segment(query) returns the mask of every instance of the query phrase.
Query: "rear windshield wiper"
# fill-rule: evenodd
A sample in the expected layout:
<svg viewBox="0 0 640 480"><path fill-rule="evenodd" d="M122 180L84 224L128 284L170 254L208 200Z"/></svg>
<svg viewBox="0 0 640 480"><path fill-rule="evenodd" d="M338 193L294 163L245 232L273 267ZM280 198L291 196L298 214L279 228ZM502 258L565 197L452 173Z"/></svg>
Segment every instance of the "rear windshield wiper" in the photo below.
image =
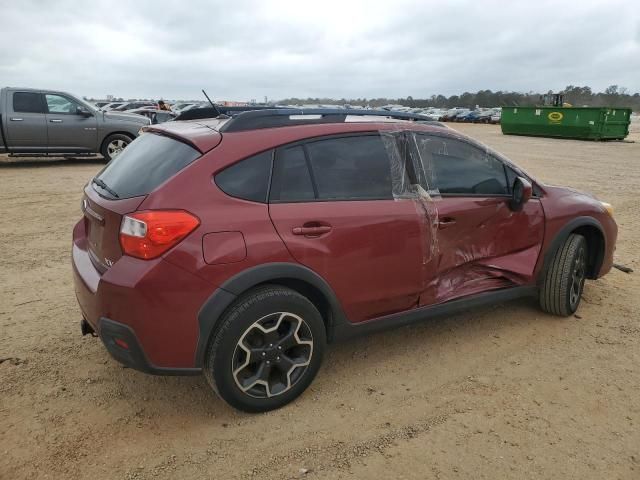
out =
<svg viewBox="0 0 640 480"><path fill-rule="evenodd" d="M94 183L106 191L114 197L119 199L119 195L112 189L102 180L96 177L92 178L92 183Z"/></svg>

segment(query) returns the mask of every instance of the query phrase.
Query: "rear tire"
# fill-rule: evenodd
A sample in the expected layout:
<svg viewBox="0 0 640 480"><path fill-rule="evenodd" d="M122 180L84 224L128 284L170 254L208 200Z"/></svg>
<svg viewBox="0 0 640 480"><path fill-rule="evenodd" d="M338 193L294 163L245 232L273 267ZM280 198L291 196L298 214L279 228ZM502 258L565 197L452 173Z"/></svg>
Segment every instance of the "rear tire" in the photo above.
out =
<svg viewBox="0 0 640 480"><path fill-rule="evenodd" d="M539 294L540 306L545 312L561 316L568 316L573 314L578 308L582 294L586 277L587 263L587 244L583 235L571 234L556 252L545 274L543 284Z"/></svg>
<svg viewBox="0 0 640 480"><path fill-rule="evenodd" d="M101 149L101 153L107 162L108 162L114 158L126 148L133 140L132 138L124 134L112 134L107 137L103 142Z"/></svg>
<svg viewBox="0 0 640 480"><path fill-rule="evenodd" d="M204 373L207 380L216 393L231 406L246 412L263 412L282 407L297 398L310 384L320 368L326 342L325 325L319 312L307 298L288 288L272 285L254 289L241 296L224 315L211 341L205 358Z"/></svg>

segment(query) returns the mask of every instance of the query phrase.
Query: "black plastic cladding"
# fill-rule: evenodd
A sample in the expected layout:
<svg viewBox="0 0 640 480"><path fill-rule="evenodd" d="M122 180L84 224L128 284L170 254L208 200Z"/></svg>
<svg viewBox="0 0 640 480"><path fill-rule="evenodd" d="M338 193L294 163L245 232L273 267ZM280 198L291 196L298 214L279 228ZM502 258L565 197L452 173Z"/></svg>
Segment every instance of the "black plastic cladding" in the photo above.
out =
<svg viewBox="0 0 640 480"><path fill-rule="evenodd" d="M345 109L267 109L261 110L244 111L234 116L219 129L221 133L228 133L268 128L301 125L335 123L344 123L347 116L378 116L402 120L411 120L429 124L441 125L437 122L431 121L428 117L417 114L379 110ZM290 116L297 116L312 115L320 116L320 118L309 118L291 119Z"/></svg>

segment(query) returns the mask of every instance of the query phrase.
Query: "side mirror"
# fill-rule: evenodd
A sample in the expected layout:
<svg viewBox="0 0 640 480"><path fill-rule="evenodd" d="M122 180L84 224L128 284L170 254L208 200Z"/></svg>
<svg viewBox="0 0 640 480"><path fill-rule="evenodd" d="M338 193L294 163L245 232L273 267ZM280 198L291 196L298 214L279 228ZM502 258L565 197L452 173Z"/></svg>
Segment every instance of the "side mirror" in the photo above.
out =
<svg viewBox="0 0 640 480"><path fill-rule="evenodd" d="M514 182L512 190L512 198L510 202L510 208L514 211L520 211L525 203L531 198L532 194L532 186L530 182L526 179L522 177L517 177Z"/></svg>
<svg viewBox="0 0 640 480"><path fill-rule="evenodd" d="M76 110L76 114L86 117L88 117L92 116L92 113L84 107L78 106Z"/></svg>

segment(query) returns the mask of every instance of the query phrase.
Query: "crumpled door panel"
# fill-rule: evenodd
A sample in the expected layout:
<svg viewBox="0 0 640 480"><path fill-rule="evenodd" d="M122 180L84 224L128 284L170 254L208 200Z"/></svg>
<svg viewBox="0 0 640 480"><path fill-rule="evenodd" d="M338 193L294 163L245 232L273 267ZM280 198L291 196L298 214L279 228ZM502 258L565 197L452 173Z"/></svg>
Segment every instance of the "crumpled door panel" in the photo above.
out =
<svg viewBox="0 0 640 480"><path fill-rule="evenodd" d="M437 233L438 248L437 253L428 267L427 284L419 302L421 306L440 303L464 296L491 290L529 284L533 281L533 272L540 252L544 231L544 214L540 203L536 198L529 201L520 212L511 211L507 197L443 197L436 202L439 221Z"/></svg>

